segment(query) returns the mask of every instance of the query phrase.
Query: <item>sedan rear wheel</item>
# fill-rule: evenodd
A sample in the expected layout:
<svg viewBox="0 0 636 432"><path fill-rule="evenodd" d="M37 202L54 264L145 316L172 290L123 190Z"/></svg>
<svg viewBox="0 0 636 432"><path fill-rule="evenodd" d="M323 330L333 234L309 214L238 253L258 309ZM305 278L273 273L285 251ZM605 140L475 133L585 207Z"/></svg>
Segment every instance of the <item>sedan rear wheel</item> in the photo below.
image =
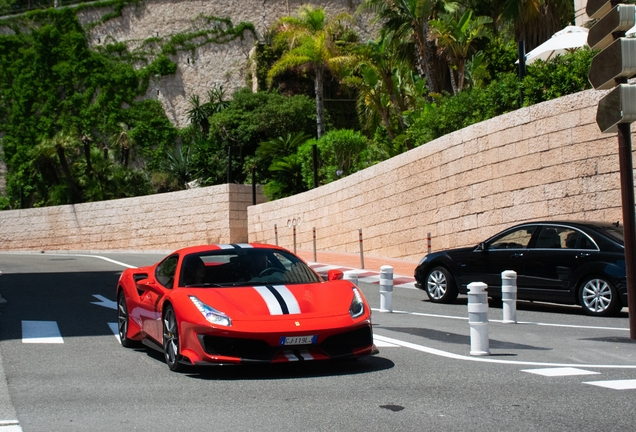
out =
<svg viewBox="0 0 636 432"><path fill-rule="evenodd" d="M165 311L163 321L163 344L165 360L170 370L177 372L184 370L184 365L179 362L181 358L179 344L179 331L176 316L172 307L168 306Z"/></svg>
<svg viewBox="0 0 636 432"><path fill-rule="evenodd" d="M426 293L431 301L437 303L449 303L454 301L458 297L458 292L453 279L448 270L443 267L435 267L426 275Z"/></svg>
<svg viewBox="0 0 636 432"><path fill-rule="evenodd" d="M598 316L607 316L616 315L622 307L620 299L616 290L610 282L602 278L593 277L588 279L582 284L579 292L580 302L587 314Z"/></svg>

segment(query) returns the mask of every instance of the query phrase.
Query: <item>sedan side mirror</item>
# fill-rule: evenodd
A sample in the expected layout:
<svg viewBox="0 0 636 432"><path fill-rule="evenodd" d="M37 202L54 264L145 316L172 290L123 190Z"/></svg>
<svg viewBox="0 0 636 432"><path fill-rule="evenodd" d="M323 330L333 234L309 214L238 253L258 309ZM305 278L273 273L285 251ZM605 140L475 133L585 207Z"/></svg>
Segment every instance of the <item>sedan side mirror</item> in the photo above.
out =
<svg viewBox="0 0 636 432"><path fill-rule="evenodd" d="M478 250L485 252L489 251L488 250L488 246L486 242L480 242L478 246Z"/></svg>

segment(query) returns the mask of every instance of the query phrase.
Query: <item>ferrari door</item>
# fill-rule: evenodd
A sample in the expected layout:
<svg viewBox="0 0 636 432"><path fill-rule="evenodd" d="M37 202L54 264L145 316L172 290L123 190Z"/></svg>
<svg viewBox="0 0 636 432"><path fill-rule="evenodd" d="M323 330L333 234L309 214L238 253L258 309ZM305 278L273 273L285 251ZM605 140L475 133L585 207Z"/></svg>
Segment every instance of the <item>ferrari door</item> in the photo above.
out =
<svg viewBox="0 0 636 432"><path fill-rule="evenodd" d="M163 297L167 291L173 288L178 260L178 256L174 255L167 258L157 265L155 272L155 278L150 278L146 286L140 286L143 290L140 301L140 305L143 310L142 315L142 330L149 336L159 342L163 341L160 303Z"/></svg>

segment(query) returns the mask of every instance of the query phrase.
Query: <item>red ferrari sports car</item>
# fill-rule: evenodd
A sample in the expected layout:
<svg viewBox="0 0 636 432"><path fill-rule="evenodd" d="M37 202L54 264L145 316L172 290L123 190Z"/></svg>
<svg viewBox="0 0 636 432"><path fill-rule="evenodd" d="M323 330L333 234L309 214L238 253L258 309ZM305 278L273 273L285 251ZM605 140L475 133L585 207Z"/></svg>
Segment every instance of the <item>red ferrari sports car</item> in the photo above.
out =
<svg viewBox="0 0 636 432"><path fill-rule="evenodd" d="M125 270L120 277L117 288L119 338L124 347L136 346L140 342L164 353L169 368L174 371L182 370L186 365L229 364L256 362L280 362L350 358L378 353L373 341L370 309L361 291L351 282L342 279L342 271L331 270L326 282L302 260L290 252L277 246L254 244L191 246L174 252L155 265Z"/></svg>

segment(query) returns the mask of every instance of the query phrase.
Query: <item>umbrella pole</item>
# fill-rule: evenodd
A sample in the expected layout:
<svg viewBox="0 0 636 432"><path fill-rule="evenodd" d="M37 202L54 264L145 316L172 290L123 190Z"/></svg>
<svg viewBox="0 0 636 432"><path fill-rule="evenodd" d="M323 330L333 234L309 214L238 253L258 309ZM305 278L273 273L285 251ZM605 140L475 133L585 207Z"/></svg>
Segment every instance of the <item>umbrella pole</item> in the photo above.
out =
<svg viewBox="0 0 636 432"><path fill-rule="evenodd" d="M518 43L518 73L520 84L522 84L524 78L526 73L525 56L525 48L524 41L520 40ZM523 87L524 86L520 85L520 89L519 108L523 107L524 95Z"/></svg>

